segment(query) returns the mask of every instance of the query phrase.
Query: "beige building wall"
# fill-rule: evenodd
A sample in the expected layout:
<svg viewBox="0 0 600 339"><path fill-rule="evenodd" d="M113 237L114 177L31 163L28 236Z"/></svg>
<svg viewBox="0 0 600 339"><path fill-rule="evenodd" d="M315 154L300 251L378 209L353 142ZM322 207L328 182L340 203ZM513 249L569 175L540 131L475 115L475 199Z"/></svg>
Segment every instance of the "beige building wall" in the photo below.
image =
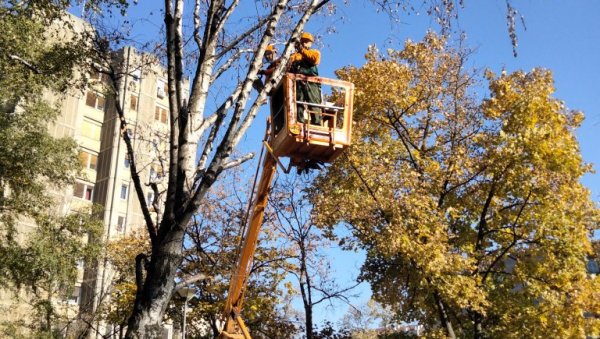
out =
<svg viewBox="0 0 600 339"><path fill-rule="evenodd" d="M70 93L59 101L57 95L47 95L48 101L60 103L61 115L48 129L54 137L73 137L79 145L79 153L84 169L73 187L67 187L55 192L58 212L65 213L95 203L104 206L103 219L105 227L103 238L94 240L112 241L126 235L137 229L146 229L140 205L131 179L129 162L126 156L126 147L121 134L120 120L117 116L113 100L117 100L124 110L128 126L127 131L133 139L133 147L136 153L135 161L144 189L144 196L150 206L154 195L148 184L152 181L158 184L159 190L166 189L162 173L166 170L168 159L167 155L169 127L168 101L166 88L167 78L165 69L148 56L139 54L132 48L125 48L114 53L114 64L126 74L119 83L120 95L114 99L106 96L103 83L107 80L97 75L85 75L95 79L84 92ZM110 294L114 273L107 262L102 261L87 267L83 267L73 295L66 300L56 300L57 305L73 318L83 309L95 311L101 300L105 300ZM27 306L27 295L21 294L17 296L0 288L0 311L11 309L10 319L29 316L31 308ZM34 231L36 226L31 221L23 221L22 226L25 238L28 231ZM97 323L104 335L112 331L106 325ZM157 212L151 208L153 219L157 218ZM0 318L9 319L8 315ZM184 87L190 86L188 81Z"/></svg>
<svg viewBox="0 0 600 339"><path fill-rule="evenodd" d="M148 56L139 54L132 48L124 48L114 54L114 61L125 75L118 84L121 95L115 99L123 109L127 124L126 132L132 138L136 167L142 182L145 201L151 207L154 197L154 193L149 184L156 183L160 192L166 190L164 174L168 166L169 115L166 85L167 81L166 71ZM120 120L114 109L114 102L109 102L107 111L103 116L97 166L95 174L93 202L104 205L105 241L111 241L137 230L145 231L146 227L139 200L131 178L130 162L127 156L126 146L122 136ZM81 307L92 312L110 295L115 273L107 262L100 262L92 267L86 267L85 277L82 282ZM159 212L150 207L152 217L156 221ZM110 330L98 322L97 327L109 334ZM90 118L85 112L92 114L89 110L83 112L86 119ZM186 81L185 88L190 84Z"/></svg>

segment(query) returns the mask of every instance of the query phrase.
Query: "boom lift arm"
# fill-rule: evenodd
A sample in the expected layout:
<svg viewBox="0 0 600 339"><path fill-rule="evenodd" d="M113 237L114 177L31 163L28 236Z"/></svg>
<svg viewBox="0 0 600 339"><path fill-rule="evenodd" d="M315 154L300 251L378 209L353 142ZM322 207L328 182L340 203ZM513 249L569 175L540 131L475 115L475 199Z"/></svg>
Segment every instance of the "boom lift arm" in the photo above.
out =
<svg viewBox="0 0 600 339"><path fill-rule="evenodd" d="M262 165L261 175L256 194L251 206L249 225L245 233L237 264L232 273L225 308L225 326L218 338L252 339L241 316L245 285L250 273L271 185L276 171L277 163L282 167L279 157L290 157L290 166L283 170L287 173L292 166L296 166L300 169L310 165L311 161L329 163L339 156L350 144L354 85L345 81L287 73L280 85L283 92L283 98L271 95L271 116L275 117L275 121L268 123L265 141L263 145L267 150ZM305 84L312 83L318 86L329 86L334 89L336 103L326 103L300 102L296 100L296 88L299 83ZM309 123L315 115L321 115L324 121L320 124ZM299 121L297 111L300 105L304 108L305 119ZM283 121L276 119L281 112L284 116Z"/></svg>
<svg viewBox="0 0 600 339"><path fill-rule="evenodd" d="M255 199L252 206L250 222L249 226L244 237L244 241L238 264L232 273L230 285L225 307L225 312L226 322L224 331L221 332L220 338L243 338L247 339L251 338L245 325L240 315L243 302L243 290L250 272L261 226L263 222L264 214L268 200L268 196L276 169L277 161L270 152L266 152L262 167L262 171ZM233 334L236 330L236 324L243 334Z"/></svg>

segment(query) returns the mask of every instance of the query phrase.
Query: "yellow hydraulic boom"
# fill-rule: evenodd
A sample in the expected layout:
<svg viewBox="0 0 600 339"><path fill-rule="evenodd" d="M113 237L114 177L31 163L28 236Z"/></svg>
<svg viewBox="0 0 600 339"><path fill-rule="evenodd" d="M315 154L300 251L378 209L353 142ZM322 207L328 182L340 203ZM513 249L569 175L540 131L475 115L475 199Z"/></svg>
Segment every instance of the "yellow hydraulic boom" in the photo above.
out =
<svg viewBox="0 0 600 339"><path fill-rule="evenodd" d="M253 204L249 226L247 230L237 266L232 273L228 296L225 307L225 315L227 318L225 328L221 334L221 338L250 338L248 331L240 315L243 302L243 288L251 269L254 254L257 244L258 237L263 220L270 187L276 170L276 159L269 153L266 152L261 177L258 186L256 198ZM233 334L236 329L236 324L243 334Z"/></svg>

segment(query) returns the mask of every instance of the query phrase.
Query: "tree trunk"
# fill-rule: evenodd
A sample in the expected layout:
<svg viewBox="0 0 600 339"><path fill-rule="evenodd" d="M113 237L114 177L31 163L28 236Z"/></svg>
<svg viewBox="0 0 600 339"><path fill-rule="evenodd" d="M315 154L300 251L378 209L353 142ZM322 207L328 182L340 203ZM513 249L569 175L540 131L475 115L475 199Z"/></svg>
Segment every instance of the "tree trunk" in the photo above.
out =
<svg viewBox="0 0 600 339"><path fill-rule="evenodd" d="M447 336L452 339L453 339L457 338L454 332L452 324L448 318L448 316L443 303L437 292L434 292L434 298L437 305L440 319L441 322L443 327L445 327Z"/></svg>
<svg viewBox="0 0 600 339"><path fill-rule="evenodd" d="M128 322L128 326L125 338L155 338L161 336L162 324L163 317L172 295L175 285L175 278L178 267L182 260L182 246L183 232L182 227L159 236L157 247L154 246L145 281L143 286L137 286L141 291L140 295L136 297L134 308L131 316Z"/></svg>
<svg viewBox="0 0 600 339"><path fill-rule="evenodd" d="M52 302L53 294L50 292L48 295L45 306L45 315L46 329L48 333L52 334L52 315L53 311Z"/></svg>
<svg viewBox="0 0 600 339"><path fill-rule="evenodd" d="M213 335L216 339L220 333L220 329L217 323L217 321L216 317L212 316L210 316L210 326L212 330L213 334Z"/></svg>
<svg viewBox="0 0 600 339"><path fill-rule="evenodd" d="M149 215L147 208L143 208L146 224L152 245L152 253L144 279L138 278L136 299L125 338L158 338L163 317L175 287L175 274L182 260L182 247L185 228L201 204L205 195L223 170L240 164L244 158L234 160L230 158L234 149L250 126L260 107L260 103L267 95L270 84L259 94L254 103L246 110L253 82L262 63L262 56L274 34L281 16L288 10L288 0L278 0L260 25L253 26L239 36L241 40L233 40L230 47L225 46L217 53L218 37L224 33L225 23L240 1L236 0L227 5L225 1L209 1L204 37L196 36L196 41L201 52L187 105L182 88L183 38L182 23L184 0L165 0L165 17L168 67L169 103L171 118L168 185L162 223L155 226ZM209 92L215 62L242 43L244 38L258 29L262 35L253 59L248 66L245 78L218 110L204 120L204 105ZM324 6L329 0L314 0L303 10L292 32L284 53L288 59L292 51L292 41L297 40L303 27L314 12ZM211 131L203 142L205 154L214 154L211 161L201 157L199 166L194 161L201 135L210 125ZM132 160L130 169L140 204L145 206L143 189ZM130 160L135 158L130 139L124 134ZM197 120L208 122L202 129L188 122ZM281 63L273 76L278 77L283 73L285 64ZM223 123L229 108L234 108L228 123ZM123 110L116 105L121 120L126 122ZM194 20L199 21L201 15L195 14Z"/></svg>
<svg viewBox="0 0 600 339"><path fill-rule="evenodd" d="M312 288L310 278L307 267L306 263L307 259L306 251L304 245L304 241L305 239L301 237L299 244L300 249L301 253L300 262L300 275L301 279L300 283L300 287L302 295L305 313L306 339L313 339L313 315L312 292ZM304 277L304 283L302 280Z"/></svg>
<svg viewBox="0 0 600 339"><path fill-rule="evenodd" d="M308 339L312 339L313 337L313 319L312 308L313 307L309 306L305 309L306 323L306 338Z"/></svg>
<svg viewBox="0 0 600 339"><path fill-rule="evenodd" d="M483 317L479 313L475 313L473 316L474 328L474 333L473 337L474 339L478 339L482 338L482 321Z"/></svg>

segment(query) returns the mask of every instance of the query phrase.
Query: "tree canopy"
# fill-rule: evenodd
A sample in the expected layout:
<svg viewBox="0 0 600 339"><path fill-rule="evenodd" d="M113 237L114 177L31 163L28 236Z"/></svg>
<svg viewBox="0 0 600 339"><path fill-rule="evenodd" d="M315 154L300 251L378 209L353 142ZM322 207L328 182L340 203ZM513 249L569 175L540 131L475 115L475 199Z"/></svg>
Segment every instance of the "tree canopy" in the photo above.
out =
<svg viewBox="0 0 600 339"><path fill-rule="evenodd" d="M367 250L367 259L362 268L361 279L370 283L376 300L389 307L405 322L417 321L425 326L428 334L465 337L583 336L586 326L598 327L597 319L584 317L584 312L592 312L591 294L597 281L588 279L585 271L586 257L591 251L590 234L598 226L599 210L579 180L591 168L582 161L574 132L583 119L583 113L567 109L564 103L553 96L554 89L551 71L540 68L497 75L489 71L484 74L490 93L483 99L473 91L477 75L465 67L465 52L450 47L437 35L430 32L422 42L407 42L401 51L389 50L386 56L371 47L364 67L347 67L338 71L339 77L356 84L355 143L343 158L320 175L313 194L313 201L321 225L328 228L341 223L349 225L353 235L347 243Z"/></svg>
<svg viewBox="0 0 600 339"><path fill-rule="evenodd" d="M57 301L71 298L80 265L99 255L101 243L86 242L87 236L99 236L103 229L93 206L72 211L65 215L63 210L57 207L56 193L73 183L81 168L76 142L70 137L56 138L48 131L59 115L60 94L74 94L86 80L73 75L85 71L86 35L70 34L73 27L64 12L66 4L51 2L3 1L0 10L0 111L0 285L17 293L25 289L33 298L29 302L35 313L30 319L16 319L34 332L24 334L56 335L58 322L63 326L69 323L57 309ZM57 100L49 101L46 94L52 92ZM19 335L19 331L4 334L11 336Z"/></svg>
<svg viewBox="0 0 600 339"><path fill-rule="evenodd" d="M74 85L73 77L76 67L83 57L79 39L60 41L53 38L53 32L48 30L49 25L53 24L57 27L66 23L60 17L60 9L53 5L19 2L11 5L4 3L0 10L0 87L0 214L3 228L13 227L16 216L34 216L41 212L41 208L49 204L48 184L62 185L73 180L80 165L76 155L76 143L70 138L55 139L48 133L48 125L54 121L59 113L56 104L45 101L44 92L49 90L61 92Z"/></svg>

